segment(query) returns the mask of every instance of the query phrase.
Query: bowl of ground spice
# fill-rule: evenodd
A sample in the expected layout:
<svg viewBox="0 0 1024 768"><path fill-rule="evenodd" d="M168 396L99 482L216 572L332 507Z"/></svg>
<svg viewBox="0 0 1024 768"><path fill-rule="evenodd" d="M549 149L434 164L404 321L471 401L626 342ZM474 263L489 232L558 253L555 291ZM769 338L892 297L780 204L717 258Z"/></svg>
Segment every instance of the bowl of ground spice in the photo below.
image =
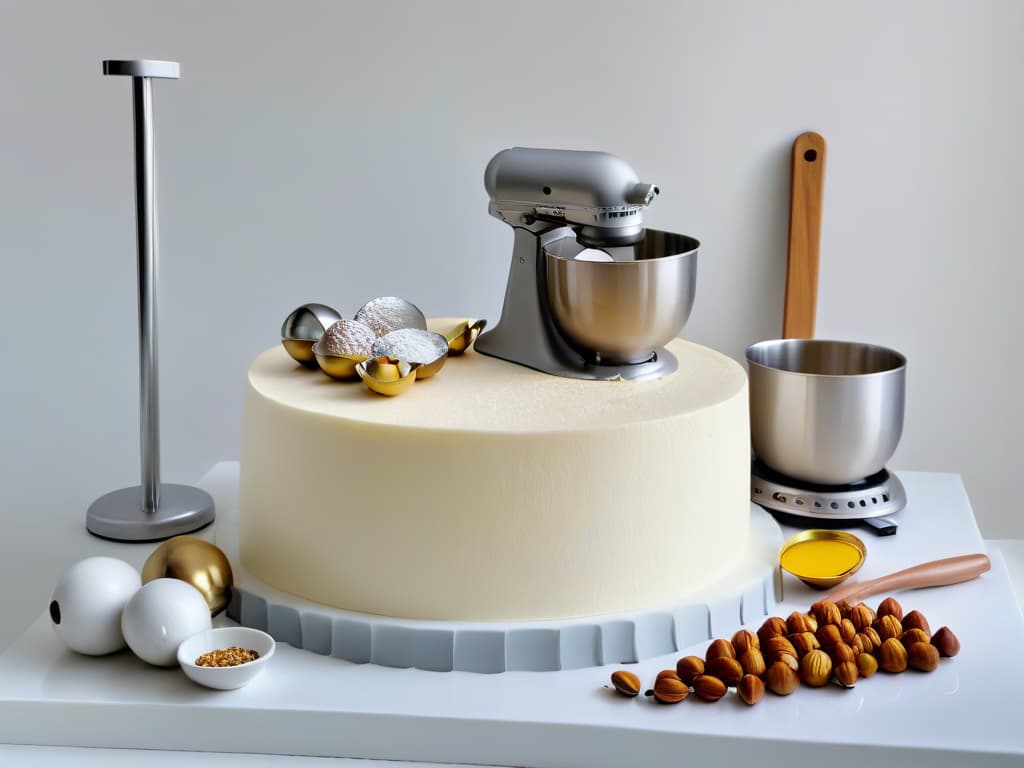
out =
<svg viewBox="0 0 1024 768"><path fill-rule="evenodd" d="M231 690L245 686L261 673L274 653L275 641L266 633L249 627L221 627L199 632L183 641L177 650L177 659L186 676L197 684L214 689Z"/></svg>

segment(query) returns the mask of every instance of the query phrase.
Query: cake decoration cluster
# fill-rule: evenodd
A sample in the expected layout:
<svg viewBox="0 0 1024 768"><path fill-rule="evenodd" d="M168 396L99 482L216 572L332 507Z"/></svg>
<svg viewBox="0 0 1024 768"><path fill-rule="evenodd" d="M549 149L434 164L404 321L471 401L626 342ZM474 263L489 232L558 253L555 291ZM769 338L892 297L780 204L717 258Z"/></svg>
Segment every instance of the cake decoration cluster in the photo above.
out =
<svg viewBox="0 0 1024 768"><path fill-rule="evenodd" d="M353 319L342 318L338 311L326 305L315 303L302 305L289 314L281 327L282 344L290 356L305 367L318 368L331 378L343 381L361 379L372 392L387 396L394 396L407 391L412 382L432 377L440 371L449 355L460 355L469 348L486 325L485 320L464 320L443 334L428 330L425 316L416 305L400 297L382 296L370 300L357 311Z"/></svg>

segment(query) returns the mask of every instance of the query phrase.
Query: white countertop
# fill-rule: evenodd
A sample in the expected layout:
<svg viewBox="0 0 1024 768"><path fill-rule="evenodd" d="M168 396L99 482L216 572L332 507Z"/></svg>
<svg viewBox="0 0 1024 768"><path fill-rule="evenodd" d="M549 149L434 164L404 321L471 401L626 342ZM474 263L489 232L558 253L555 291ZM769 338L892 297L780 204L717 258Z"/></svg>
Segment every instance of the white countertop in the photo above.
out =
<svg viewBox="0 0 1024 768"><path fill-rule="evenodd" d="M22 763L30 760L34 765L67 764L70 760L83 765L163 765L174 759L176 765L185 756L180 753L133 750L87 749L59 747L23 747L7 745L0 747L0 763ZM993 605L985 602L994 596L995 579L986 584L980 581L951 588L945 591L935 590L923 591L904 600L905 605L922 607L936 622L939 615L946 614L941 623L948 623L958 630L965 642L965 648L975 647L980 650L978 641L971 638L970 627L965 632L958 624L971 613L982 611L969 621L972 625L985 623ZM892 705L889 697L922 697L919 702L921 716L925 715L931 703L943 700L930 697L929 692L937 695L942 692L936 686L948 688L948 684L958 679L971 663L965 654L944 670L948 673L945 679L939 674L916 679L904 685L897 682L902 678L874 679L863 684L866 696L835 699L845 713L854 701L861 701L858 706L870 708L873 704L884 708ZM1005 586L998 597L1000 608L1004 605L1016 612L1016 624L1020 625L1019 606L1005 575L1008 571L1019 596L1024 585L1024 542L1018 541L989 542L991 552L1000 551L1003 557L994 557L999 568L1005 567L1003 581ZM800 698L796 695L786 700L770 699L751 712L745 726L749 728L751 722L768 718L780 718L787 721L791 718L800 717L802 722L810 724L816 719L812 697L819 693L825 696L818 701L832 700L837 693L841 698L844 692L806 691L807 696ZM537 707L543 710L552 709L551 716L557 711L557 705L571 706L572 697L571 687L593 688L593 678L606 676L602 669L561 673L543 673L561 675L568 681L574 675L579 679L569 684L570 696L560 703L556 695L553 709L550 702L537 702ZM649 727L656 731L663 727L663 719L673 717L670 713L681 711L676 708L657 708L640 713L635 707L624 724L633 727ZM692 708L688 711L704 722L701 731L728 735L730 729L736 729L737 717L731 717L727 720L715 719L712 713L723 711L710 709L703 711ZM234 765L244 759L250 764L254 758L205 752L188 755L202 760L198 764L215 766ZM418 671L386 670L381 668L365 667L354 670L365 685L373 684L375 670L402 676L407 680ZM312 760L317 760L316 765L324 765L324 758L271 757L263 759L282 765L313 765ZM104 545L101 549L109 547L104 553L131 559L125 552L124 546L92 539L82 532L83 543ZM929 482L945 485L951 482L960 483L951 476L908 473L916 483ZM289 659L288 663L304 665L307 654L282 646L282 656ZM348 766L368 766L379 764L374 761L335 759L332 764ZM472 700L474 686L488 687L492 683L460 683L463 697ZM958 702L973 697L971 684L962 686L957 682ZM798 585L788 591L787 598L807 602ZM152 548L152 544L141 548L128 547L129 554L140 554L139 562ZM949 734L936 733L933 738L938 747L956 737ZM654 665L642 665L644 673L668 665L671 660L656 660ZM868 540L869 549L875 541L884 544L886 549L892 549L899 537L888 540ZM336 660L311 657L310 664L341 663ZM983 724L975 724L968 718L964 723L965 727L977 727L982 731L986 730ZM436 681L448 673L424 673ZM90 547L80 555L95 554L95 547ZM421 763L392 763L384 765L426 765ZM922 493L919 488L912 498L921 499ZM943 711L940 707L935 713L941 721ZM948 601L947 597L956 597L956 605ZM904 532L913 532L913 527L908 524ZM508 684L501 684L501 690L508 691ZM998 699L998 692L985 699ZM957 617L957 621L947 617L951 612ZM842 761L832 760L831 765L839 765ZM458 693L453 689L449 689L450 696ZM754 727L755 737L761 729ZM884 562L886 558L880 555L878 559ZM8 556L19 557L15 552ZM482 676L492 681L494 677ZM979 707L986 706L982 700ZM879 697L873 701L870 696ZM749 734L736 733L737 736ZM864 577L876 574L868 573ZM725 713L735 715L740 713Z"/></svg>

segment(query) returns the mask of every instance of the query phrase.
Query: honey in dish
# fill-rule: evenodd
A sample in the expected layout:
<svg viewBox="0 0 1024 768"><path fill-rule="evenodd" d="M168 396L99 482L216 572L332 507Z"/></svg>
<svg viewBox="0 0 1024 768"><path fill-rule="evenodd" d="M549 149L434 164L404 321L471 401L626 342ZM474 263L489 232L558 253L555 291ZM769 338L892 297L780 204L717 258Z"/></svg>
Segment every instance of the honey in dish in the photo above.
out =
<svg viewBox="0 0 1024 768"><path fill-rule="evenodd" d="M861 557L860 552L851 544L839 540L820 539L800 542L788 548L781 556L780 563L785 570L803 577L814 578L825 578L837 576L846 572L858 564Z"/></svg>

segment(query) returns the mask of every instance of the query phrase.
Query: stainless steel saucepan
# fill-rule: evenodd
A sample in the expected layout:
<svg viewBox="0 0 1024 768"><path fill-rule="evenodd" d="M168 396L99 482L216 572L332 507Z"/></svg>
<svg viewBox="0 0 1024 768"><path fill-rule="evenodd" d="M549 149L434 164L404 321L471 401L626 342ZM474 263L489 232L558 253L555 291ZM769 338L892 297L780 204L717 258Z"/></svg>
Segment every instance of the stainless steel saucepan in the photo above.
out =
<svg viewBox="0 0 1024 768"><path fill-rule="evenodd" d="M853 342L798 339L779 339L751 345L746 352L749 374L751 433L754 452L766 465L790 477L818 484L839 485L859 481L882 470L898 445L904 423L906 357L885 347Z"/></svg>

